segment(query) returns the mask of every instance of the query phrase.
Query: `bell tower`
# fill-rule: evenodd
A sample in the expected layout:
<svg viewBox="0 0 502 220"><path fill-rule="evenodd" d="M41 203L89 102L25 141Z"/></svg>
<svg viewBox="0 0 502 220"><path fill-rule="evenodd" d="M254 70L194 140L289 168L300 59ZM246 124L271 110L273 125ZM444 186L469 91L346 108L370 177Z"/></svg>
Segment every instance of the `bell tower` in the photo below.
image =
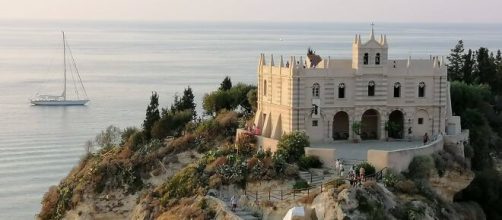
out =
<svg viewBox="0 0 502 220"><path fill-rule="evenodd" d="M374 27L373 29L374 24L372 24L369 40L363 43L360 35L356 34L352 47L352 54L353 52L352 61L352 68L361 71L367 72L366 70L373 72L372 70L382 69L387 62L388 58L388 47L386 35L381 35L379 40L375 40Z"/></svg>

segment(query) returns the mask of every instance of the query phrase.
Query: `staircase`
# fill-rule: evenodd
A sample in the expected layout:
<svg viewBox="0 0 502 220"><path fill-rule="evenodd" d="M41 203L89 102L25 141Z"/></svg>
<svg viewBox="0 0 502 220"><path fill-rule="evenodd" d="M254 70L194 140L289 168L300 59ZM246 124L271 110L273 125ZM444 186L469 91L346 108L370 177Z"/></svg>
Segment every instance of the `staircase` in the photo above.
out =
<svg viewBox="0 0 502 220"><path fill-rule="evenodd" d="M258 215L254 212L248 210L244 207L238 205L238 207L232 212L239 217L244 220L259 220L262 219L256 216ZM224 201L230 211L232 208L232 206L230 201L230 197L225 197L220 199L223 201Z"/></svg>
<svg viewBox="0 0 502 220"><path fill-rule="evenodd" d="M310 186L318 186L322 184L324 179L325 179L323 174L319 175L317 172L307 171L299 171L299 177L309 183Z"/></svg>

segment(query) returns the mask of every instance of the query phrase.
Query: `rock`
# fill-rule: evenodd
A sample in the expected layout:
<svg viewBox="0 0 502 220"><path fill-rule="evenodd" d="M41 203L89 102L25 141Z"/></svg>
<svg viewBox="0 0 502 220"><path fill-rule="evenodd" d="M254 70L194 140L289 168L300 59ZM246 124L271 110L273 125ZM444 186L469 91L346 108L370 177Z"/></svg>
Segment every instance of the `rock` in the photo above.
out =
<svg viewBox="0 0 502 220"><path fill-rule="evenodd" d="M436 175L429 178L429 181L432 188L443 200L449 202L453 202L454 195L458 192L464 189L471 183L474 178L474 173L469 170L455 171L451 170L447 170L442 177Z"/></svg>

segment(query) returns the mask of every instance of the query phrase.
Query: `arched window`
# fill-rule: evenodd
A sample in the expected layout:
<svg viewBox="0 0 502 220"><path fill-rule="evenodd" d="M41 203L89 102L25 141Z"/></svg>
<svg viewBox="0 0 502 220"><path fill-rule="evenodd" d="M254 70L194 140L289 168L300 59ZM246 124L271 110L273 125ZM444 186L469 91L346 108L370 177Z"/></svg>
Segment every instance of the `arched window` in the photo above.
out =
<svg viewBox="0 0 502 220"><path fill-rule="evenodd" d="M425 86L426 86L424 82L420 82L418 86L418 97L425 97Z"/></svg>
<svg viewBox="0 0 502 220"><path fill-rule="evenodd" d="M345 85L344 83L340 83L338 87L338 98L345 98Z"/></svg>
<svg viewBox="0 0 502 220"><path fill-rule="evenodd" d="M396 98L400 97L401 85L399 82L396 82L394 85L394 97Z"/></svg>
<svg viewBox="0 0 502 220"><path fill-rule="evenodd" d="M365 53L363 59L364 66L365 65L367 65L369 61L369 57L368 53Z"/></svg>
<svg viewBox="0 0 502 220"><path fill-rule="evenodd" d="M264 96L267 96L267 82L268 81L264 80L263 88L263 92Z"/></svg>
<svg viewBox="0 0 502 220"><path fill-rule="evenodd" d="M375 94L375 83L374 81L370 81L368 84L368 96L374 96Z"/></svg>
<svg viewBox="0 0 502 220"><path fill-rule="evenodd" d="M375 62L376 65L380 65L380 53L376 53Z"/></svg>
<svg viewBox="0 0 502 220"><path fill-rule="evenodd" d="M312 96L315 97L319 97L320 95L320 85L318 83L314 83L312 87Z"/></svg>

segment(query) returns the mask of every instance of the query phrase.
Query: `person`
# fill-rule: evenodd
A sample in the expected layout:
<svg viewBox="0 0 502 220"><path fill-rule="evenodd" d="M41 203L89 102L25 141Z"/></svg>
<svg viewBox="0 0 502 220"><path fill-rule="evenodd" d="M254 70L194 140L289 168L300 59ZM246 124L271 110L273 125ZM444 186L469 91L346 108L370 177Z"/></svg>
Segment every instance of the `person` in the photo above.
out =
<svg viewBox="0 0 502 220"><path fill-rule="evenodd" d="M423 138L423 143L425 146L426 142L427 144L429 140L428 133L425 133L424 137Z"/></svg>
<svg viewBox="0 0 502 220"><path fill-rule="evenodd" d="M340 165L340 176L343 177L344 175L344 167L342 163Z"/></svg>
<svg viewBox="0 0 502 220"><path fill-rule="evenodd" d="M335 166L335 171L337 175L339 174L340 164L340 160L338 159L336 159Z"/></svg>
<svg viewBox="0 0 502 220"><path fill-rule="evenodd" d="M366 181L365 180L365 171L364 167L361 166L360 170L359 168L360 180L362 182Z"/></svg>
<svg viewBox="0 0 502 220"><path fill-rule="evenodd" d="M232 212L233 210L234 212L237 207L237 197L234 195L233 195L230 200L232 208L231 206L231 208Z"/></svg>
<svg viewBox="0 0 502 220"><path fill-rule="evenodd" d="M289 61L287 61L286 64L286 68L289 68Z"/></svg>

